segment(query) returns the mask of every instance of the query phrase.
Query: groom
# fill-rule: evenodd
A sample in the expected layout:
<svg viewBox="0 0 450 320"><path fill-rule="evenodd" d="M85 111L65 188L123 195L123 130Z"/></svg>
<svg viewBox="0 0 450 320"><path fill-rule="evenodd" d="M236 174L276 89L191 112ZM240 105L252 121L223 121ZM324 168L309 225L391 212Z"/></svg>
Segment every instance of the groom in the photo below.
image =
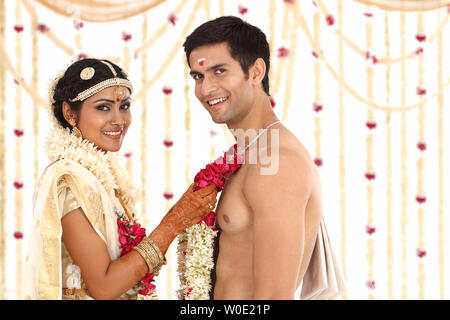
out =
<svg viewBox="0 0 450 320"><path fill-rule="evenodd" d="M294 294L304 276L312 255L322 215L322 209L319 176L308 152L300 142L277 118L272 109L269 92L269 46L262 31L236 17L226 16L205 23L192 32L186 39L184 46L192 77L195 81L195 95L209 113L215 123L225 123L236 138L239 148L245 151L244 162L239 170L226 182L216 210L218 226L220 230L219 248L216 266L216 280L213 295L214 299L294 299Z"/></svg>

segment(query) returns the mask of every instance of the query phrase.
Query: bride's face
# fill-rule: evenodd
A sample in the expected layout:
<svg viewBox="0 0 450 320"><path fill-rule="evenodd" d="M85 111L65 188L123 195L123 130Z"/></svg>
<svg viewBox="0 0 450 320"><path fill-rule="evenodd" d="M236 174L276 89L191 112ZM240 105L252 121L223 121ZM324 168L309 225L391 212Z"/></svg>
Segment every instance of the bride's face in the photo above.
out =
<svg viewBox="0 0 450 320"><path fill-rule="evenodd" d="M119 151L121 147L128 128L131 123L132 119L130 108L131 99L129 90L124 87L113 86L105 89L86 99L83 103L79 112L77 126L82 134L83 138L87 139L92 142L103 151L108 151L115 152ZM121 96L119 90L123 90Z"/></svg>

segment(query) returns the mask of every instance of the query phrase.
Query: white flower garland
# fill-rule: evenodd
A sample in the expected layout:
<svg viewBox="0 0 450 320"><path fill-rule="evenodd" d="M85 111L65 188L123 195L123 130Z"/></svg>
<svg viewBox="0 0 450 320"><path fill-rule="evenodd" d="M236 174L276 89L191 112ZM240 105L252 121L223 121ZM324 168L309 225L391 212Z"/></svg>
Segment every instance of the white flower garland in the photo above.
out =
<svg viewBox="0 0 450 320"><path fill-rule="evenodd" d="M177 291L179 300L210 300L209 293L211 289L211 272L214 266L213 254L214 252L214 241L218 231L209 226L204 222L185 229L178 237L178 270L180 282L180 289Z"/></svg>
<svg viewBox="0 0 450 320"><path fill-rule="evenodd" d="M137 199L137 192L129 180L128 176L124 174L125 170L120 164L117 155L112 152L106 152L102 151L90 141L77 137L71 133L70 129L64 128L58 124L54 124L53 128L47 138L45 149L51 161L63 159L69 159L78 162L96 176L105 188L107 192L114 192L117 188L120 192L123 202L129 206L133 206Z"/></svg>

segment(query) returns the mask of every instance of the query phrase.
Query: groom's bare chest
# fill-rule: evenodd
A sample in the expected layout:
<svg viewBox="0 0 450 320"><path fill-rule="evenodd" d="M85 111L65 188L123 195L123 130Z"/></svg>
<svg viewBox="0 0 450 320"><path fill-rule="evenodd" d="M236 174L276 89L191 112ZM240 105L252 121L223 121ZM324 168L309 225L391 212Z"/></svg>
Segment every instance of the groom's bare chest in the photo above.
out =
<svg viewBox="0 0 450 320"><path fill-rule="evenodd" d="M252 212L243 194L243 188L247 167L244 165L232 176L226 181L218 203L216 212L217 216L217 222L222 231L230 234L234 234L248 231L252 223Z"/></svg>

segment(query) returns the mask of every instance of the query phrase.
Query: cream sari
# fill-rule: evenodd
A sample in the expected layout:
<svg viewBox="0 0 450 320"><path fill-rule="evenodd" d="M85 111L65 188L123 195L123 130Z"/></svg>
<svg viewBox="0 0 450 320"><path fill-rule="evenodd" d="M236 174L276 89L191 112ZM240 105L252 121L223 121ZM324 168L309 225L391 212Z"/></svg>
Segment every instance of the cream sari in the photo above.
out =
<svg viewBox="0 0 450 320"><path fill-rule="evenodd" d="M119 200L115 195L116 190L124 191L125 206L129 209L132 205L131 187L122 175L115 154L100 152L93 144L75 137L70 131L57 125L51 133L47 143L47 151L51 160L55 161L45 170L38 182L33 199L33 213L29 244L24 268L23 299L93 299L87 290L80 273L79 267L75 265L61 240L62 231L61 220L64 215L72 210L80 207L99 236L106 244L111 260L119 259L120 253L119 233L117 223L118 215L124 214L124 209ZM137 292L132 288L120 298L125 299L136 297Z"/></svg>

